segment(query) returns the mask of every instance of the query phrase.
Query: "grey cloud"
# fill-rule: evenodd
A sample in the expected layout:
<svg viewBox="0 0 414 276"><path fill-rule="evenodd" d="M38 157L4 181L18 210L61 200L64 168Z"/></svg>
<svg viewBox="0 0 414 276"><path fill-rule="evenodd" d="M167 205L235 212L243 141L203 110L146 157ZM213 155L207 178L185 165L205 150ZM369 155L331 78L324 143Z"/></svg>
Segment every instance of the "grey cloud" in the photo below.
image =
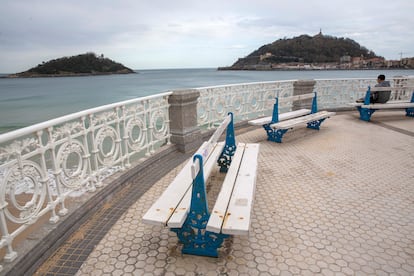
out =
<svg viewBox="0 0 414 276"><path fill-rule="evenodd" d="M33 57L55 54L68 54L76 51L107 50L117 56L126 55L125 49L129 50L128 54L132 59L137 60L146 53L152 53L144 60L150 60L162 56L164 60L168 59L167 53L186 52L188 45L205 45L208 41L218 48L232 48L227 45L246 45L244 55L265 43L269 43L280 38L296 36L302 34L316 34L320 27L325 34L354 39L364 46L388 58L399 56L393 52L409 52L414 42L414 18L412 14L414 7L414 1L395 0L391 2L383 0L350 0L342 2L322 0L306 1L293 0L287 1L261 0L254 2L247 0L225 0L199 1L125 0L121 1L81 0L62 1L50 0L36 0L28 1L2 0L0 16L0 72L14 65L10 63L6 65L5 60L22 59L32 62ZM211 56L217 59L221 52L211 50ZM221 55L223 60L228 60L228 52L224 51Z"/></svg>

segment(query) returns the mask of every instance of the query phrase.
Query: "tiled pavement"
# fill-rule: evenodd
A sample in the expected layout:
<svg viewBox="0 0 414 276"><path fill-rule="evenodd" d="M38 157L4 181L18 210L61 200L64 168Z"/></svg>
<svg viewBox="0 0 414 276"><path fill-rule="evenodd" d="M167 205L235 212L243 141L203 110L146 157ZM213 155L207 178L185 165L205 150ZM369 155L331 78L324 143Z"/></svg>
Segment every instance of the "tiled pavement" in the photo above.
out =
<svg viewBox="0 0 414 276"><path fill-rule="evenodd" d="M256 129L237 136L238 142L260 142L259 165L252 224L249 236L235 236L226 240L218 258L201 257L181 254L180 246L174 233L165 228L142 224L141 217L178 172L182 165L178 166L162 178L125 211L97 245L78 271L77 275L315 275L414 275L414 119L404 117L402 112L377 112L370 123L360 121L355 112L337 114L323 123L320 131L301 128L286 133L283 144L268 142L263 129ZM223 176L216 172L208 184L209 204L211 208ZM37 274L61 275L41 268Z"/></svg>

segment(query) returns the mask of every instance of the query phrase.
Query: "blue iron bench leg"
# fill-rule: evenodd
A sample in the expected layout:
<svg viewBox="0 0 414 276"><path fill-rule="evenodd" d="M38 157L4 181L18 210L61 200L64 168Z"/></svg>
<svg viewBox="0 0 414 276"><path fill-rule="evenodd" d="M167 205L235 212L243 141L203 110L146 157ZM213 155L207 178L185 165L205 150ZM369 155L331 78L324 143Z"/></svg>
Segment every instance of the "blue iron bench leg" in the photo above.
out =
<svg viewBox="0 0 414 276"><path fill-rule="evenodd" d="M360 114L360 119L366 121L370 121L370 119L372 115L376 110L374 109L363 108L359 106L357 108Z"/></svg>
<svg viewBox="0 0 414 276"><path fill-rule="evenodd" d="M175 232L181 243L183 244L182 253L196 255L214 257L218 257L218 249L226 238L230 235L214 233L206 230L206 228L210 215L208 208L205 183L204 181L202 157L199 155L194 155L194 162L197 158L200 165L200 170L193 182L192 187L193 185L190 209L189 213L182 227L183 228L171 228L171 231ZM220 167L220 172L227 172L232 160L232 158L236 150L236 145L233 120L233 114L229 113L231 116L231 121L227 127L226 136L226 142L223 150L217 162Z"/></svg>
<svg viewBox="0 0 414 276"><path fill-rule="evenodd" d="M184 254L188 254L213 257L218 257L218 249L221 245L224 239L228 237L228 235L214 233L206 230L206 226L210 216L208 209L208 206L206 194L206 189L204 181L202 158L200 155L196 155L193 160L198 159L200 163L200 171L193 181L193 185L190 211L182 228L172 228L171 230L175 232L183 245L182 252Z"/></svg>
<svg viewBox="0 0 414 276"><path fill-rule="evenodd" d="M316 130L320 130L320 126L322 123L326 118L322 118L324 119L321 119L307 123L307 128L315 129Z"/></svg>
<svg viewBox="0 0 414 276"><path fill-rule="evenodd" d="M407 108L406 111L406 116L413 117L414 117L414 108ZM409 102L414 103L414 90L412 94L411 101Z"/></svg>
<svg viewBox="0 0 414 276"><path fill-rule="evenodd" d="M275 130L270 127L271 122L270 124L263 125L263 127L267 133L268 138L266 139L269 141L280 143L282 143L282 138L284 134L289 130L287 129L279 129Z"/></svg>
<svg viewBox="0 0 414 276"><path fill-rule="evenodd" d="M233 115L230 111L229 115L231 116L231 120L226 130L226 139L224 148L217 162L220 167L220 172L227 172L232 160L232 158L236 150L236 145L233 120Z"/></svg>

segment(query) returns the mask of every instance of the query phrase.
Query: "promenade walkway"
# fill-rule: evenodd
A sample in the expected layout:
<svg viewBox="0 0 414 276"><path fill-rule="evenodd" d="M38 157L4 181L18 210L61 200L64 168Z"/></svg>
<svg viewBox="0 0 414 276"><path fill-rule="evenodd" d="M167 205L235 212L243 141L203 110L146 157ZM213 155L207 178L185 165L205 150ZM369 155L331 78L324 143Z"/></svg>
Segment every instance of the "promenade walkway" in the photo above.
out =
<svg viewBox="0 0 414 276"><path fill-rule="evenodd" d="M183 162L160 179L127 209L115 208L114 213L120 213L115 224L109 229L102 228L94 234L100 237L89 244L91 252L88 256L84 254L81 247L68 250L72 244L85 240L91 230L80 230L70 238L63 253L56 253L37 271L38 275L148 275L392 275L414 275L414 120L403 116L402 112L377 112L369 123L359 120L357 111L338 114L324 122L319 132L303 128L287 132L281 145L266 141L264 130L257 128L242 132L236 136L238 142L260 142L259 165L252 224L249 236L237 236L227 240L221 250L219 258L202 257L182 254L175 234L162 227L146 225L141 222L141 217L179 171ZM208 195L213 198L220 188L217 184L224 177L217 172L208 184ZM92 223L101 223L112 218L106 217L91 218ZM116 199L128 201L131 195L126 192ZM82 267L77 271L76 264Z"/></svg>

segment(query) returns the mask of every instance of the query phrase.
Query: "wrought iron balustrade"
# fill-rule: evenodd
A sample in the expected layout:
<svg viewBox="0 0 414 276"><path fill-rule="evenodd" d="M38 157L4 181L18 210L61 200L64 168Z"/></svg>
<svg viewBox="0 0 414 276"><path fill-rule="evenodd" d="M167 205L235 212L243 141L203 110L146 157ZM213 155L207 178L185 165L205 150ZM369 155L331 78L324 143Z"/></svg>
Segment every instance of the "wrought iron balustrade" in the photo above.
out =
<svg viewBox="0 0 414 276"><path fill-rule="evenodd" d="M255 83L250 83L197 88L200 93L200 97L198 103L198 125L207 129L214 128L214 125L225 117L228 112L233 112L235 118L235 122L238 122L263 116L270 116L272 111L275 97L291 97L294 93L296 80L288 80L286 81L275 81ZM376 84L376 79L316 79L312 91L318 92L318 105L319 109L334 109L349 108L348 103L352 102L364 96L368 85L372 86ZM414 78L404 77L397 77L390 80L391 86L412 86L414 83ZM393 92L390 100L409 100L412 91L402 90ZM287 112L292 110L293 106L293 102L283 102L280 107L281 112Z"/></svg>
<svg viewBox="0 0 414 276"><path fill-rule="evenodd" d="M49 223L55 223L68 212L65 203L69 196L79 196L85 192L93 192L104 184L101 180L116 171L128 169L134 160L152 154L156 148L169 143L170 134L169 127L168 98L171 92L102 106L72 114L8 133L0 135L0 226L1 234L0 247L4 252L4 261L11 262L18 256L13 247L13 241L27 229L49 214Z"/></svg>

